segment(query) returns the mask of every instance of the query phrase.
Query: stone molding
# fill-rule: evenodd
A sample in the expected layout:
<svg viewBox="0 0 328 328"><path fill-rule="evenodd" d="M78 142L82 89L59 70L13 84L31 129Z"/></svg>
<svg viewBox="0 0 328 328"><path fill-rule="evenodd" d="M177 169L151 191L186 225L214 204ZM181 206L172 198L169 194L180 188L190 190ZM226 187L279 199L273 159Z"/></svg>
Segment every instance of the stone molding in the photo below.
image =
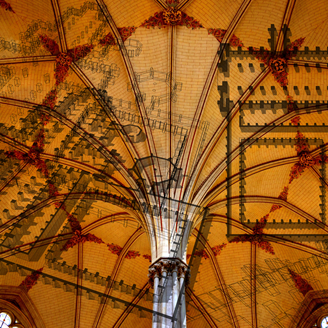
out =
<svg viewBox="0 0 328 328"><path fill-rule="evenodd" d="M21 287L4 285L0 285L0 308L1 310L13 313L14 315L20 322L25 328L44 328L46 327L39 313L34 304L28 295L25 289Z"/></svg>

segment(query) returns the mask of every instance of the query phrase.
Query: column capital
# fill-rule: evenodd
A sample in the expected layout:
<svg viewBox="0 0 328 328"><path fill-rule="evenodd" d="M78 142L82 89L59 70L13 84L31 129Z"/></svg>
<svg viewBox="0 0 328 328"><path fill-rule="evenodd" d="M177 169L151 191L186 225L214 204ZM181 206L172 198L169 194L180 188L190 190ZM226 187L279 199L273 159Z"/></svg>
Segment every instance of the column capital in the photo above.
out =
<svg viewBox="0 0 328 328"><path fill-rule="evenodd" d="M148 275L150 284L153 286L154 281L155 277L162 278L164 273L165 276L171 276L173 272L177 272L178 273L178 277L181 275L180 272L182 270L189 273L189 268L187 264L180 259L178 258L159 258L156 262L152 263L149 267L149 273ZM186 274L185 272L183 278L187 275ZM181 268L185 268L186 269L181 269Z"/></svg>
<svg viewBox="0 0 328 328"><path fill-rule="evenodd" d="M160 274L158 268L154 266L155 267L149 268L148 278L149 280L149 282L153 288L154 285L154 282L155 278L159 278L160 276Z"/></svg>
<svg viewBox="0 0 328 328"><path fill-rule="evenodd" d="M183 263L178 265L178 279L184 279L185 281L185 285L186 287L189 283L190 277L190 270L189 266L187 266Z"/></svg>

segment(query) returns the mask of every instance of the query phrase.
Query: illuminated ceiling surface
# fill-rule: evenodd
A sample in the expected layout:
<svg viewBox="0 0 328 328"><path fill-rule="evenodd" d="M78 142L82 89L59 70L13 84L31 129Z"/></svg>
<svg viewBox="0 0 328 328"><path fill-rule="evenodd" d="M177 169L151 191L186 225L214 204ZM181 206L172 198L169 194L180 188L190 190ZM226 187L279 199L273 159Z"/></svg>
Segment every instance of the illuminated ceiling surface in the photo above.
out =
<svg viewBox="0 0 328 328"><path fill-rule="evenodd" d="M175 257L190 265L192 275L185 291L187 327L293 327L300 307L305 298L328 288L326 191L328 184L326 174L328 131L327 83L328 9L326 0L179 0L99 0L93 1L73 0L0 0L0 171L0 208L1 218L0 241L0 287L8 291L19 286L32 302L44 327L152 327L153 295L152 280L147 277L149 266L162 258Z"/></svg>

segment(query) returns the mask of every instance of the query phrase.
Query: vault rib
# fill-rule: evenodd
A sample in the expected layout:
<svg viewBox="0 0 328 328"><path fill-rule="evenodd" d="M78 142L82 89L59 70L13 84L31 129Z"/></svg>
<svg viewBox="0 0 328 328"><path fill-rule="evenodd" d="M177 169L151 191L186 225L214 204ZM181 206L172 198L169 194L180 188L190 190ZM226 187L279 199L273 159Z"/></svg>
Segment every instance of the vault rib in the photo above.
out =
<svg viewBox="0 0 328 328"><path fill-rule="evenodd" d="M218 262L210 245L203 235L200 232L199 236L201 237L199 240L203 246L209 257L213 266L213 270L215 274L217 280L223 292L222 292L227 308L228 312L234 328L238 328L240 327L236 314L233 304L232 305L230 294L227 287ZM196 227L193 232L193 236L197 238L198 236L199 231Z"/></svg>
<svg viewBox="0 0 328 328"><path fill-rule="evenodd" d="M52 6L55 19L58 31L59 36L59 40L61 49L61 51L66 53L68 49L66 39L64 25L63 27L63 22L61 16L60 7L58 1L59 0L51 0L51 4Z"/></svg>
<svg viewBox="0 0 328 328"><path fill-rule="evenodd" d="M284 14L283 20L282 23L277 40L275 52L280 52L284 50L284 44L285 38L287 31L287 29L284 29L284 26L288 27L290 22L293 11L295 6L296 0L288 0Z"/></svg>
<svg viewBox="0 0 328 328"><path fill-rule="evenodd" d="M144 231L140 228L134 232L125 244L116 262L112 272L111 274L111 278L105 289L103 297L103 301L101 303L99 307L92 327L95 328L100 327L102 319L105 313L106 303L107 305L108 297L106 296L109 296L112 290L114 282L117 278L118 274L123 262L126 255L128 251L133 244L140 236L144 234Z"/></svg>
<svg viewBox="0 0 328 328"><path fill-rule="evenodd" d="M199 311L202 315L211 328L215 327L216 328L218 327L215 322L202 303L193 291L188 287L187 286L186 292L188 296L193 302L195 304Z"/></svg>
<svg viewBox="0 0 328 328"><path fill-rule="evenodd" d="M207 101L214 79L216 73L218 68L218 64L223 55L225 47L220 47L220 53L215 56L209 72L206 79L201 96L198 103L191 126L190 131L188 134L186 144L181 161L182 164L185 168L184 172L184 176L187 174L190 162L189 160L191 155L192 148L201 117ZM238 11L229 26L222 42L224 44L229 40L239 22L252 2L252 0L244 0ZM187 183L184 193L184 196L182 196L182 192L183 188L181 188L179 199L188 199L194 182L193 173ZM186 179L183 177L182 186ZM200 166L196 165L195 170Z"/></svg>
<svg viewBox="0 0 328 328"><path fill-rule="evenodd" d="M123 313L121 314L119 318L115 323L112 328L120 328L123 323L128 316L135 307L144 296L146 293L150 288L150 286L149 282L147 282L131 302L125 309Z"/></svg>
<svg viewBox="0 0 328 328"><path fill-rule="evenodd" d="M142 123L146 136L146 142L148 151L151 156L151 162L152 160L154 182L156 183L158 197L154 196L155 197L150 196L153 203L159 205L160 207L161 203L159 193L157 177L155 171L153 154L155 156L159 170L160 168L157 152L154 140L151 129L146 123L148 120L148 116L143 99L142 98L137 79L131 62L127 51L123 41L116 25L112 18L106 5L103 0L96 0L104 15L107 21L109 26L112 31L119 46L122 59L128 75L136 100L137 106L139 110L140 115L142 119ZM162 213L160 213L160 227L163 231ZM161 177L161 183L163 182Z"/></svg>

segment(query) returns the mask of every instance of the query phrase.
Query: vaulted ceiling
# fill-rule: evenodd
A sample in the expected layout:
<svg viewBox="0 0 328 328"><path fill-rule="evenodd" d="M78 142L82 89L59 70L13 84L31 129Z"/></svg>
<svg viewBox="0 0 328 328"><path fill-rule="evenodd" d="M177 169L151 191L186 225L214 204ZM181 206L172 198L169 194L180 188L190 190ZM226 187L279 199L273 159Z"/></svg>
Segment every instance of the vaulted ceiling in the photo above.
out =
<svg viewBox="0 0 328 328"><path fill-rule="evenodd" d="M21 286L28 294L46 327L151 327L152 289L148 281L148 265L159 257L163 230L169 234L175 230L176 218L161 210L176 211L181 204L191 213L192 227L184 260L201 259L201 263L191 267L192 283L186 290L188 327L291 327L305 293L295 282L302 278L308 289L316 291L328 289L327 234L326 215L328 116L328 8L325 0L166 0L32 0L0 0L0 194L0 286Z"/></svg>

